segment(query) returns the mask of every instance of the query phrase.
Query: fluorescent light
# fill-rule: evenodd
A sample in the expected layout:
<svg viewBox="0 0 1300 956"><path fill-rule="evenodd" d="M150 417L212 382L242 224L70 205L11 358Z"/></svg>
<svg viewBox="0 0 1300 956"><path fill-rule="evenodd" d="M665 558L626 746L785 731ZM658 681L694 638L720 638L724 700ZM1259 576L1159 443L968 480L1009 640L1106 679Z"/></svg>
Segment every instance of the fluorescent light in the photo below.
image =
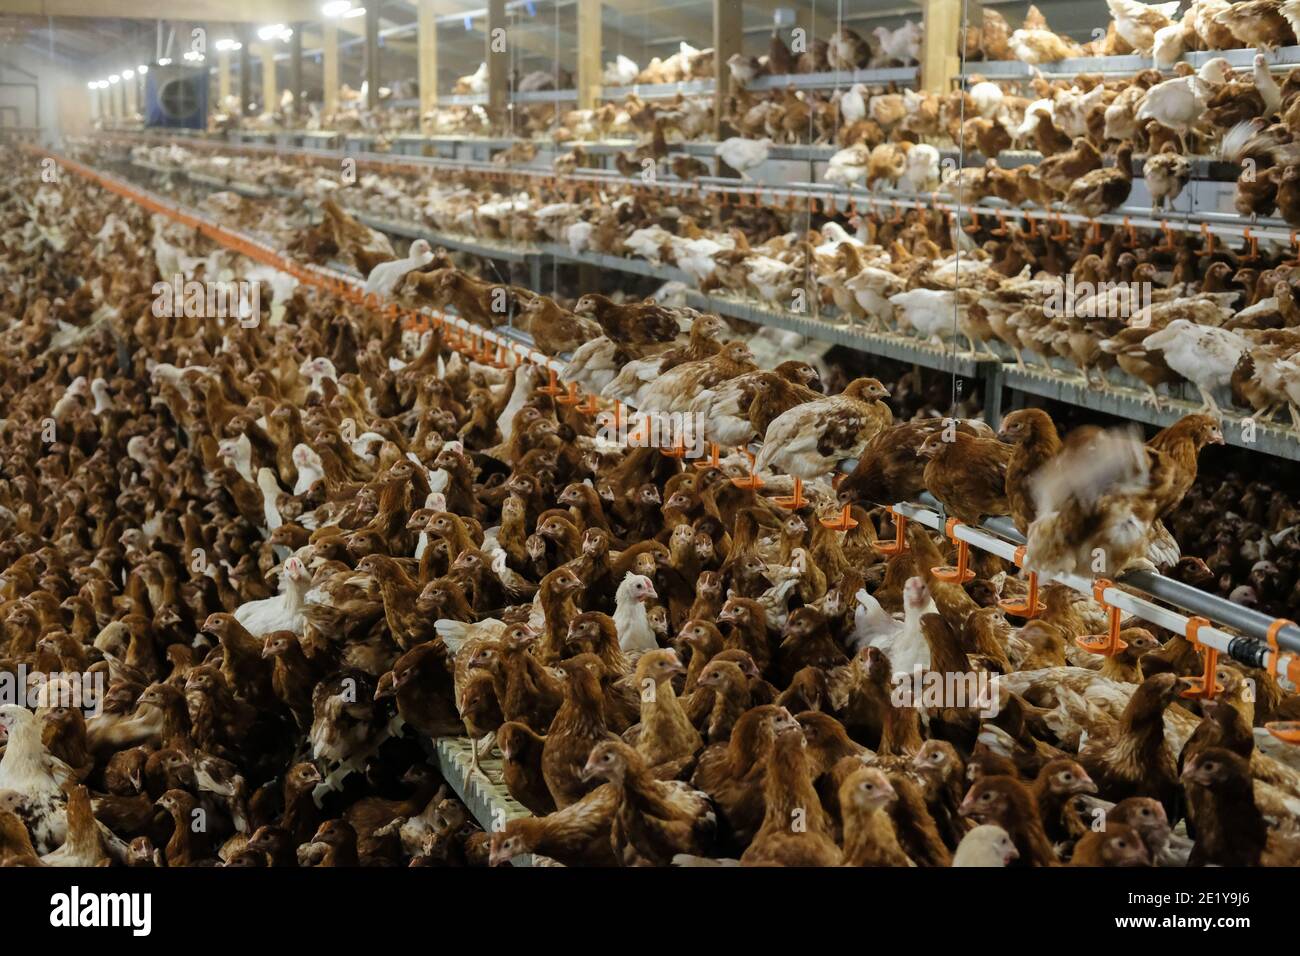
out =
<svg viewBox="0 0 1300 956"><path fill-rule="evenodd" d="M97 81L89 81L87 84L87 88L90 90L94 90L98 89L98 85Z"/></svg>
<svg viewBox="0 0 1300 956"><path fill-rule="evenodd" d="M113 84L119 83L121 78L118 74L113 74L108 77L108 81Z"/></svg>
<svg viewBox="0 0 1300 956"><path fill-rule="evenodd" d="M132 79L136 73L131 69L127 69L123 71L122 76L125 79Z"/></svg>
<svg viewBox="0 0 1300 956"><path fill-rule="evenodd" d="M229 38L223 38L216 41L215 45L215 49L220 52L231 51L236 51L242 49L242 43L236 40Z"/></svg>
<svg viewBox="0 0 1300 956"><path fill-rule="evenodd" d="M343 16L344 19L349 19L364 16L367 8L361 7L359 8L354 8L347 11Z"/></svg>
<svg viewBox="0 0 1300 956"><path fill-rule="evenodd" d="M289 39L292 35L293 31L284 24L275 24L259 28L257 35L263 42L270 42L274 40L285 41Z"/></svg>
<svg viewBox="0 0 1300 956"><path fill-rule="evenodd" d="M345 14L352 6L351 0L330 0L321 6L321 13L324 17L331 18L339 17Z"/></svg>
<svg viewBox="0 0 1300 956"><path fill-rule="evenodd" d="M148 65L139 65L136 69L136 73L140 75L145 75L148 71Z"/></svg>
<svg viewBox="0 0 1300 956"><path fill-rule="evenodd" d="M172 59L164 57L157 60L157 66L167 66L172 64Z"/></svg>

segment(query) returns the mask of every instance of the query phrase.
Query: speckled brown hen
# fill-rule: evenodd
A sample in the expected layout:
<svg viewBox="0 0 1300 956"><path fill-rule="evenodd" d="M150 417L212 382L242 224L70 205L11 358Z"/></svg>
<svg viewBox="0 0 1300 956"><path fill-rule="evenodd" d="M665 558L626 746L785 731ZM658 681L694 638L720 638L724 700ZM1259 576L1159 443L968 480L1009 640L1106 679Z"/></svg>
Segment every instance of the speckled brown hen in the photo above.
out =
<svg viewBox="0 0 1300 956"><path fill-rule="evenodd" d="M927 460L924 475L925 488L943 504L947 514L969 524L978 524L982 516L1006 515L1009 511L1006 488L1008 467L1014 447L994 439L979 438L961 432L954 425L927 437L916 452L918 456Z"/></svg>

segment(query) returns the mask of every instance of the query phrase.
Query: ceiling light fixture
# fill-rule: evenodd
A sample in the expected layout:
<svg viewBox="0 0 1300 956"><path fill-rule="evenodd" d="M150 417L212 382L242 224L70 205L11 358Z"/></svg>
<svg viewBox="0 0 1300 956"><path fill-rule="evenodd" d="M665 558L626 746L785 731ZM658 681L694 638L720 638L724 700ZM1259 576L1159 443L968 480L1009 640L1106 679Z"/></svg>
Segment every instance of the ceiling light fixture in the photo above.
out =
<svg viewBox="0 0 1300 956"><path fill-rule="evenodd" d="M275 24L259 28L257 35L259 39L265 42L270 42L275 40L286 41L292 36L293 31L284 24Z"/></svg>
<svg viewBox="0 0 1300 956"><path fill-rule="evenodd" d="M352 7L351 0L331 0L323 4L320 9L323 16L327 18L336 18L344 15Z"/></svg>

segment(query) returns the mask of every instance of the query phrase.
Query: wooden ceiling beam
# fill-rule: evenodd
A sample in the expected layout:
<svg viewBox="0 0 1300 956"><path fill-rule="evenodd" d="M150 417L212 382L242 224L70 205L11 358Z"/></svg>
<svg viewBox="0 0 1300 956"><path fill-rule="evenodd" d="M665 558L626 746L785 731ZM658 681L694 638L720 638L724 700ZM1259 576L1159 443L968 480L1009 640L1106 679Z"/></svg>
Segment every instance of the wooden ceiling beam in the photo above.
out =
<svg viewBox="0 0 1300 956"><path fill-rule="evenodd" d="M214 5L210 0L169 0L164 10L156 3L143 0L5 0L2 13L33 17L114 18L155 21L162 14L165 19L204 22L213 17ZM220 13L221 20L263 24L320 19L318 0L221 0Z"/></svg>

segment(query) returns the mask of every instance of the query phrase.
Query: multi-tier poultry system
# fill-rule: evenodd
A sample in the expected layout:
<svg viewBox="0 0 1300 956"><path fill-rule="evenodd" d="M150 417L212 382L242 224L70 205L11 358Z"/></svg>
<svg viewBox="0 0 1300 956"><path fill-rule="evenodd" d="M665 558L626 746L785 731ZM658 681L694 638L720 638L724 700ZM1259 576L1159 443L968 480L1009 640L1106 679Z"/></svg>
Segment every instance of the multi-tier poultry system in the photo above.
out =
<svg viewBox="0 0 1300 956"><path fill-rule="evenodd" d="M351 41L347 1L310 23L207 38L215 54L139 55L154 64L83 76L89 111L0 146L12 181L0 198L0 766L0 866L247 867L465 866L1286 867L1300 859L1300 173L1300 0L1003 4L972 11L928 0L921 17L867 2L779 11L720 1L661 12L638 4L536 4L374 6ZM176 82L202 96L202 122L179 123ZM361 78L339 71L359 43ZM481 33L468 55L448 31Z"/></svg>

